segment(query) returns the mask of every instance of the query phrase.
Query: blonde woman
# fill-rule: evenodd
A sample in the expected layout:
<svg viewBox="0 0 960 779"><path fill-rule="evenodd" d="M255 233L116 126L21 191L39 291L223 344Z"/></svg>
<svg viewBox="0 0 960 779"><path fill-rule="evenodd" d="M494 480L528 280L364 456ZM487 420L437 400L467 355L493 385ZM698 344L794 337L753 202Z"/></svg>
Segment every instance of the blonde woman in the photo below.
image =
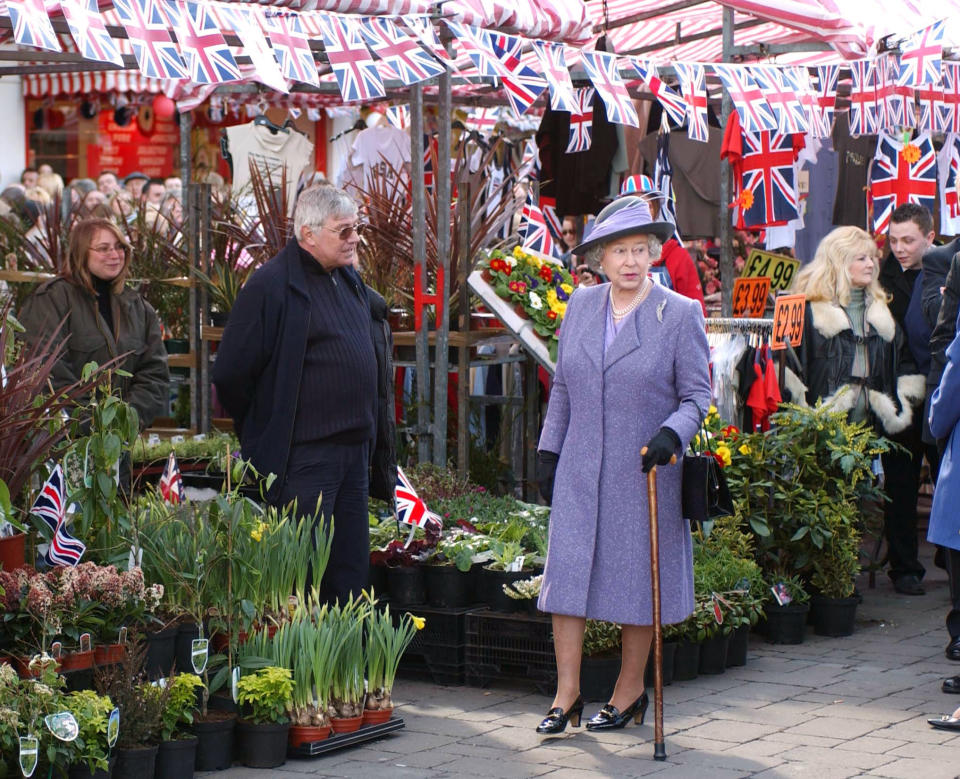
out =
<svg viewBox="0 0 960 779"><path fill-rule="evenodd" d="M836 409L847 411L851 421L869 420L881 435L897 434L909 427L913 418L913 405L924 399L925 378L917 372L903 335L888 308L887 297L878 280L879 269L876 244L868 233L858 227L844 226L835 229L823 238L812 261L799 272L792 291L807 297L803 338L798 353L802 377L788 371L787 385L795 402L814 404L819 398Z"/></svg>

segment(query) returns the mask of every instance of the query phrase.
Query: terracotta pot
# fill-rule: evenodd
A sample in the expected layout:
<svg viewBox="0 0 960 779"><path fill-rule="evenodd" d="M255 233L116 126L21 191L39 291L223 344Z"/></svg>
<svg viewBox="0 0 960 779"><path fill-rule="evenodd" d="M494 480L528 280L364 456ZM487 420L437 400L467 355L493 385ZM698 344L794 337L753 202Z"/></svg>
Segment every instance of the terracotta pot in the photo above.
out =
<svg viewBox="0 0 960 779"><path fill-rule="evenodd" d="M335 734L348 733L353 732L360 728L363 723L363 715L346 718L331 718L331 728Z"/></svg>
<svg viewBox="0 0 960 779"><path fill-rule="evenodd" d="M362 716L362 726L380 724L389 720L392 717L393 707L377 710L365 709Z"/></svg>
<svg viewBox="0 0 960 779"><path fill-rule="evenodd" d="M95 651L92 649L85 652L74 652L64 653L61 658L60 667L61 672L72 671L88 669L93 667Z"/></svg>
<svg viewBox="0 0 960 779"><path fill-rule="evenodd" d="M330 736L331 730L331 726L303 726L291 725L289 730L288 743L291 748L296 748L302 745L321 741L326 739Z"/></svg>
<svg viewBox="0 0 960 779"><path fill-rule="evenodd" d="M520 318L524 320L529 320L530 317L524 308L522 304L518 303L514 305L514 313Z"/></svg>
<svg viewBox="0 0 960 779"><path fill-rule="evenodd" d="M5 571L10 571L25 566L25 548L26 534L20 533L16 535L0 538L0 564Z"/></svg>
<svg viewBox="0 0 960 779"><path fill-rule="evenodd" d="M102 665L116 664L122 662L126 655L126 645L122 644L108 644L106 645L98 645L94 647L94 664L99 666Z"/></svg>

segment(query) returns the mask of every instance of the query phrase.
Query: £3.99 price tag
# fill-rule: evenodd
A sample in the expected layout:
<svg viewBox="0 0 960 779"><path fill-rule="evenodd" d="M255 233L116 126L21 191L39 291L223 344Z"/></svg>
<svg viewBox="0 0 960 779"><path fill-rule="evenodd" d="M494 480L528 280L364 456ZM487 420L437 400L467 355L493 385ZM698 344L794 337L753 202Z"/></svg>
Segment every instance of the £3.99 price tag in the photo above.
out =
<svg viewBox="0 0 960 779"><path fill-rule="evenodd" d="M770 288L771 282L769 278L764 277L760 278L737 278L734 282L732 311L734 317L762 317L765 309Z"/></svg>
<svg viewBox="0 0 960 779"><path fill-rule="evenodd" d="M747 261L741 274L741 278L762 277L768 277L771 281L771 289L775 291L785 290L789 287L800 264L798 260L787 256L768 252L757 249L751 249Z"/></svg>
<svg viewBox="0 0 960 779"><path fill-rule="evenodd" d="M775 305L771 344L773 350L784 349L788 338L791 346L795 348L801 344L804 326L805 304L805 295L778 295L775 300Z"/></svg>

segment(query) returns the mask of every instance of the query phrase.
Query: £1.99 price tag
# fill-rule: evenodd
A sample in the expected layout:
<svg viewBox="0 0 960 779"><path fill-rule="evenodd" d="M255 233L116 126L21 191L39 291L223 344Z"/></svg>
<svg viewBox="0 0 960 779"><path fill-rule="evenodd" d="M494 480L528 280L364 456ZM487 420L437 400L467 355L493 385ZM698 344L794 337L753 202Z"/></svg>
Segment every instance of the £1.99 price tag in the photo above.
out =
<svg viewBox="0 0 960 779"><path fill-rule="evenodd" d="M800 345L804 329L805 295L778 295L775 300L775 305L771 344L773 350L784 349L788 338L791 346L795 348Z"/></svg>
<svg viewBox="0 0 960 779"><path fill-rule="evenodd" d="M738 278L734 281L732 313L734 317L762 317L765 310L771 283L770 279L766 277L759 278Z"/></svg>
<svg viewBox="0 0 960 779"><path fill-rule="evenodd" d="M798 260L785 255L777 254L757 249L751 249L747 261L741 274L741 278L762 277L768 277L771 281L771 289L775 291L785 290L789 287L800 264Z"/></svg>

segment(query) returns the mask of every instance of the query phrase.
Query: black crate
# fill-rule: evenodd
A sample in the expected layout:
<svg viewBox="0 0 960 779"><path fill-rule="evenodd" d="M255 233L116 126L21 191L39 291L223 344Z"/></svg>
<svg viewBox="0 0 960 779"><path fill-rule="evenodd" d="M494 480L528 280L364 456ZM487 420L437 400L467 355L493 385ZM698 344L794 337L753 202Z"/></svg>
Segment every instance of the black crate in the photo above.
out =
<svg viewBox="0 0 960 779"><path fill-rule="evenodd" d="M434 647L463 647L466 642L465 625L465 616L473 610L469 608L448 609L425 606L416 606L408 609L393 611L393 619L396 625L406 611L425 619L425 627L417 632L407 650L407 654L422 655L431 654Z"/></svg>
<svg viewBox="0 0 960 779"><path fill-rule="evenodd" d="M404 655L398 668L398 677L430 682L439 685L463 685L465 678L465 667L463 662L443 662L433 660L421 655L408 656ZM460 655L462 659L464 649L460 648Z"/></svg>
<svg viewBox="0 0 960 779"><path fill-rule="evenodd" d="M551 618L535 617L524 614L510 614L484 610L466 614L466 638L465 663L467 684L485 686L495 680L523 681L532 682L541 692L551 692L556 683L556 671Z"/></svg>

